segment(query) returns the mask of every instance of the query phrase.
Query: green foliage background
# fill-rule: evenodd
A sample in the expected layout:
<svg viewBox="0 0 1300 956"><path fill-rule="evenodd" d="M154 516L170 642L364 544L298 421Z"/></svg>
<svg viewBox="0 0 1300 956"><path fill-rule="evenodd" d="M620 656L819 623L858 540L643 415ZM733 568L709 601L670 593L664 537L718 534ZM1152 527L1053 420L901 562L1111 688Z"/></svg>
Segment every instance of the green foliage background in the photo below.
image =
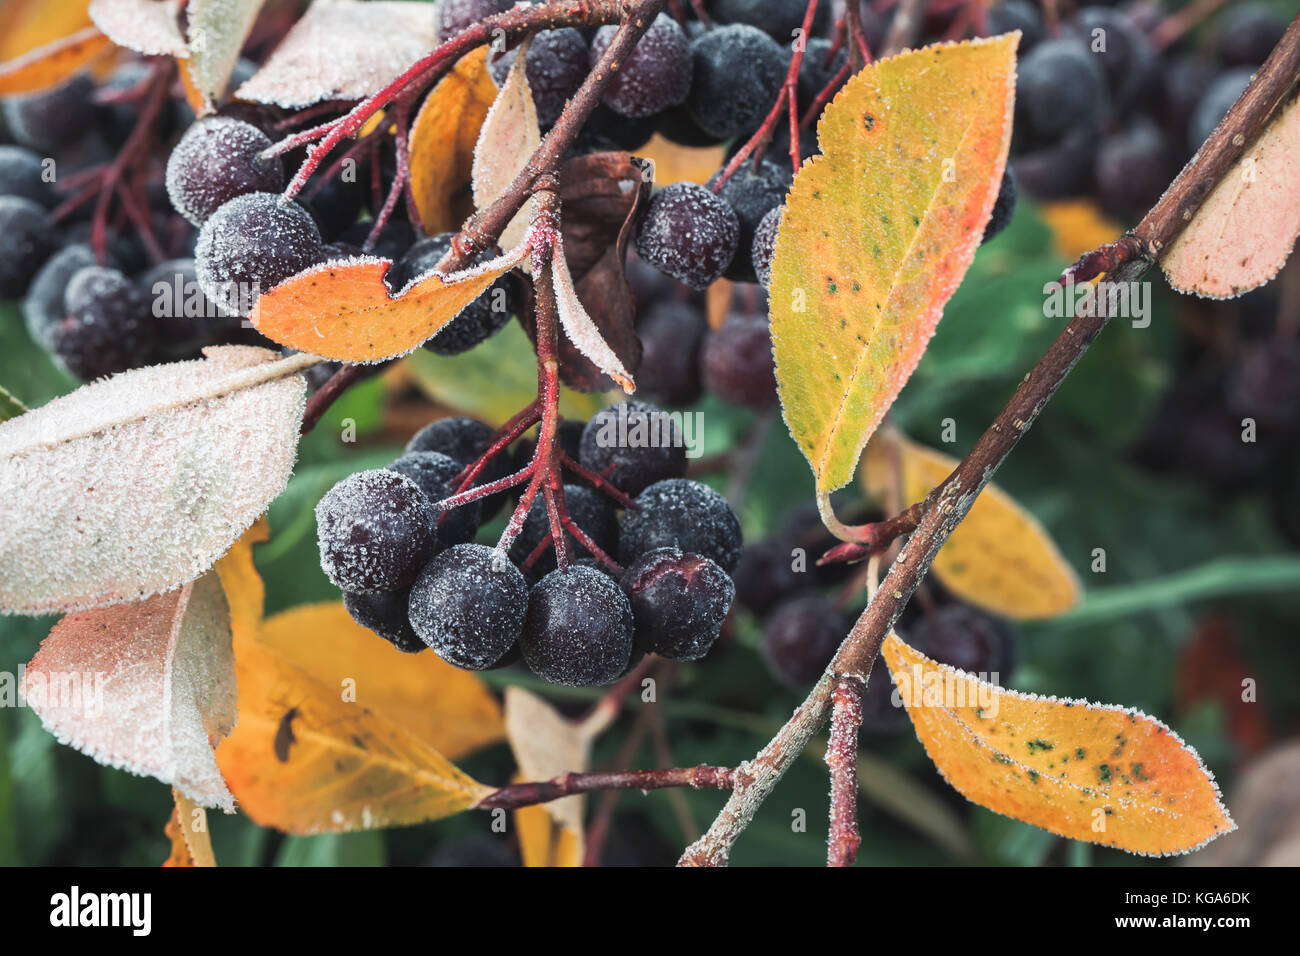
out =
<svg viewBox="0 0 1300 956"><path fill-rule="evenodd" d="M1198 620L1214 609L1231 616L1275 739L1294 731L1300 711L1300 690L1281 676L1296 670L1300 558L1275 531L1262 494L1223 498L1189 478L1154 478L1131 463L1128 451L1175 372L1178 343L1174 296L1156 278L1156 313L1146 330L1117 321L1103 334L997 479L1046 524L1085 582L1088 598L1080 611L1064 619L1021 628L1021 665L1009 684L1020 689L1122 703L1161 717L1198 749L1229 794L1241 757L1217 705L1175 709L1174 680L1179 658ZM1044 318L1042 288L1064 265L1031 205L1024 202L1010 231L982 249L894 413L895 421L916 439L939 446L943 418L956 420L955 455L967 450L1056 332L1059 320ZM103 767L54 741L25 708L0 710L0 864L158 865L167 855L162 829L171 809L167 786ZM1155 861L1067 841L968 804L941 781L910 731L897 739L866 738L861 864L1163 865ZM396 438L383 438L384 384L376 379L350 392L306 441L289 490L270 508L271 540L257 555L268 589L268 613L310 601L338 599L318 568L312 507L332 482L357 469L388 462L398 450ZM752 755L796 705L798 696L773 682L757 654L757 623L741 612L735 638L700 664L684 665L662 704L675 763L733 763ZM261 829L244 818L210 815L217 858L224 865L421 864L452 852L478 857L505 846L481 813L402 830L298 839ZM827 787L824 765L812 754L797 763L735 848L736 865L820 864L825 858ZM420 353L412 362L414 376L454 406L507 413L527 400L533 373L526 339L514 326L484 350L450 362ZM792 505L813 500L808 466L778 421L763 444L741 518L750 539L778 526ZM606 859L607 863L672 863L685 841L670 796L623 794ZM0 306L0 385L34 407L74 386L27 337L16 306ZM0 618L0 671L19 674L54 619ZM749 432L753 416L705 399L706 454L723 452ZM483 781L507 781L513 768L507 748L501 745L465 761L466 770ZM513 669L487 675L492 684L522 683L578 710L595 694L544 686ZM706 826L723 800L717 793L686 791L681 796L696 827ZM624 735L619 724L599 742L595 763L611 760ZM1089 555L1096 546L1107 549L1108 572L1089 574ZM336 440L344 419L354 419L360 440L350 446ZM584 415L594 407L589 397L570 396L566 409ZM657 756L646 744L631 763L652 766ZM807 830L791 828L802 810Z"/></svg>

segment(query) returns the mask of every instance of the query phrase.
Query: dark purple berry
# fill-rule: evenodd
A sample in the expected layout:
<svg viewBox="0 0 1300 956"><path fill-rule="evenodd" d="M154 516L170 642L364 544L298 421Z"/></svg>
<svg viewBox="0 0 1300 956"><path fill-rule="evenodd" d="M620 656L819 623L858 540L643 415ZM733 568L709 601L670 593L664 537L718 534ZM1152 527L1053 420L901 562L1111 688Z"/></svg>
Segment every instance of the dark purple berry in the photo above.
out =
<svg viewBox="0 0 1300 956"><path fill-rule="evenodd" d="M1030 135L1046 142L1057 140L1069 130L1094 124L1103 116L1108 104L1106 81L1102 66L1082 42L1072 37L1045 40L1035 47L1019 64L1016 93L1016 122L1026 124Z"/></svg>
<svg viewBox="0 0 1300 956"><path fill-rule="evenodd" d="M1000 233L1009 225L1014 215L1017 204L1018 194L1017 182L1011 167L1007 165L1003 175L999 191L994 204L992 212L981 241L986 242Z"/></svg>
<svg viewBox="0 0 1300 956"><path fill-rule="evenodd" d="M0 149L0 195L16 196L33 202L47 209L53 208L58 198L51 183L46 180L45 166L40 156L28 149L11 145L2 145Z"/></svg>
<svg viewBox="0 0 1300 956"><path fill-rule="evenodd" d="M736 586L737 598L741 605L757 615L764 615L776 604L812 583L809 573L795 570L797 542L793 537L780 536L761 540L747 546L732 576ZM805 551L805 564L810 564Z"/></svg>
<svg viewBox="0 0 1300 956"><path fill-rule="evenodd" d="M923 614L913 626L908 642L914 648L934 660L972 674L990 676L996 672L999 684L1009 676L1014 660L1015 632L1007 622L963 604L949 604Z"/></svg>
<svg viewBox="0 0 1300 956"><path fill-rule="evenodd" d="M630 600L634 621L636 645L646 652L684 661L693 661L704 657L716 641L735 597L735 584L715 562L696 554L684 553L675 548L662 548L644 554L624 573L622 585Z"/></svg>
<svg viewBox="0 0 1300 956"><path fill-rule="evenodd" d="M78 243L65 246L49 258L36 274L29 287L23 306L25 322L32 339L48 351L53 351L53 334L56 327L66 318L65 295L68 284L74 275L85 268L97 265L95 254L88 245Z"/></svg>
<svg viewBox="0 0 1300 956"><path fill-rule="evenodd" d="M440 44L444 43L485 18L508 10L514 5L512 0L440 0L433 12L436 38Z"/></svg>
<svg viewBox="0 0 1300 956"><path fill-rule="evenodd" d="M436 540L434 507L413 480L384 468L355 473L337 483L316 505L317 534L322 568L329 580L343 591L394 591L408 588L433 555Z"/></svg>
<svg viewBox="0 0 1300 956"><path fill-rule="evenodd" d="M463 468L475 463L492 443L495 433L491 427L475 419L460 417L448 417L433 422L423 428L407 442L406 453L422 451L438 452L454 460ZM508 476L516 470L513 458L508 449L498 453L490 460L474 482L475 486L484 485ZM491 519L511 496L508 490L480 500L482 507L482 520Z"/></svg>
<svg viewBox="0 0 1300 956"><path fill-rule="evenodd" d="M763 31L743 23L709 29L691 43L694 75L687 103L696 122L702 130L721 139L730 138L756 129L775 101L787 70L788 55L785 49Z"/></svg>
<svg viewBox="0 0 1300 956"><path fill-rule="evenodd" d="M462 471L462 465L446 455L430 451L407 452L388 466L389 470L405 475L416 483L431 503L437 516L438 540L440 545L453 545L471 541L478 529L481 513L479 504L476 500L444 512L441 502L455 494L454 479Z"/></svg>
<svg viewBox="0 0 1300 956"><path fill-rule="evenodd" d="M649 204L636 236L636 248L640 257L663 272L697 290L704 290L727 269L737 251L740 228L736 214L727 203L704 187L691 182L679 182L668 186L656 193Z"/></svg>
<svg viewBox="0 0 1300 956"><path fill-rule="evenodd" d="M729 574L734 569L742 551L743 542L739 521L724 497L707 485L689 479L669 479L649 486L634 500L638 507L626 513L619 537L620 562L626 566L651 550L666 547L674 547L710 558Z"/></svg>
<svg viewBox="0 0 1300 956"><path fill-rule="evenodd" d="M819 595L809 595L789 599L778 606L765 621L761 649L762 655L773 675L782 683L793 688L803 688L813 683L821 676L849 631L839 611L825 598Z"/></svg>
<svg viewBox="0 0 1300 956"><path fill-rule="evenodd" d="M408 613L409 590L385 592L344 592L343 597L344 607L354 621L388 641L398 650L408 653L416 653L428 647L416 634L410 625Z"/></svg>
<svg viewBox="0 0 1300 956"><path fill-rule="evenodd" d="M566 103L576 92L588 75L588 45L581 33L572 27L537 32L530 44L525 63L525 73L537 113L539 124L544 127L553 124L559 117ZM516 47L491 62L491 72L499 87L503 84L517 52Z"/></svg>
<svg viewBox="0 0 1300 956"><path fill-rule="evenodd" d="M1156 202L1169 182L1172 174L1170 153L1163 133L1150 121L1139 121L1128 129L1104 139L1098 149L1095 171L1096 190L1103 207L1120 215L1133 216L1142 214Z"/></svg>
<svg viewBox="0 0 1300 956"><path fill-rule="evenodd" d="M686 451L680 415L673 415L644 402L630 400L611 405L597 413L584 428L580 448L580 463L629 495L636 495L656 481L684 476L686 468Z"/></svg>
<svg viewBox="0 0 1300 956"><path fill-rule="evenodd" d="M655 19L629 55L623 61L604 91L603 102L616 112L632 118L648 117L683 102L691 89L692 62L690 45L685 34L675 19L661 12ZM590 50L590 63L593 69L610 45L619 27L607 24L598 30Z"/></svg>
<svg viewBox="0 0 1300 956"><path fill-rule="evenodd" d="M238 196L256 192L269 193L278 192L284 185L283 164L278 157L263 159L260 154L272 146L271 140L257 127L235 119L216 116L200 120L188 129L168 158L165 185L175 210L199 227L221 207Z"/></svg>
<svg viewBox="0 0 1300 956"><path fill-rule="evenodd" d="M56 249L55 231L44 208L30 200L14 196L0 196L0 300L21 298L40 268Z"/></svg>
<svg viewBox="0 0 1300 956"><path fill-rule="evenodd" d="M755 229L751 258L756 278L765 289L770 285L772 262L774 256L777 237L782 217L783 207L777 206L767 213Z"/></svg>
<svg viewBox="0 0 1300 956"><path fill-rule="evenodd" d="M493 666L503 659L519 639L529 601L528 589L522 575L504 556L487 546L475 544L459 544L439 554L420 574L411 591L409 605L410 623L416 634L442 659L455 666L471 670L482 670Z"/></svg>
<svg viewBox="0 0 1300 956"><path fill-rule="evenodd" d="M1216 50L1220 60L1226 67L1247 66L1257 66L1262 64L1274 47L1280 40L1286 28L1286 21L1265 3L1251 2L1232 5L1223 15L1219 22Z"/></svg>
<svg viewBox="0 0 1300 956"><path fill-rule="evenodd" d="M4 121L16 142L44 154L56 149L66 150L84 138L96 126L100 109L94 102L95 85L90 76L82 73L59 85L28 95L4 99L2 105Z"/></svg>
<svg viewBox="0 0 1300 956"><path fill-rule="evenodd" d="M688 302L663 301L652 305L636 323L636 333L642 344L642 359L636 375L638 391L672 405L687 405L697 400L702 392L699 356L700 348L708 328L706 320L700 309Z"/></svg>
<svg viewBox="0 0 1300 956"><path fill-rule="evenodd" d="M106 375L149 364L153 357L151 329L146 323L147 301L130 279L117 270L91 265L80 270L69 280L64 299L66 316L51 332L53 352L71 373L87 381Z"/></svg>
<svg viewBox="0 0 1300 956"><path fill-rule="evenodd" d="M768 408L776 402L777 392L769 322L764 314L734 313L727 318L722 327L711 332L706 340L702 357L702 370L705 387L711 393L733 404L754 408Z"/></svg>
<svg viewBox="0 0 1300 956"><path fill-rule="evenodd" d="M582 532L606 554L612 554L617 547L618 526L612 503L605 494L583 486L567 484L563 487L566 512ZM540 493L531 506L519 535L511 551L513 556L521 565L552 531L549 516L543 497ZM557 563L553 542L530 567L531 572L540 576L555 568ZM567 532L565 538L568 556L573 557L585 556L590 553Z"/></svg>
<svg viewBox="0 0 1300 956"><path fill-rule="evenodd" d="M752 259L755 231L765 216L783 203L791 182L790 170L765 159L757 169L749 162L743 163L724 184L718 194L735 212L739 226L736 252L724 276L735 281L754 282L756 277ZM712 189L719 173L709 181L708 187Z"/></svg>
<svg viewBox="0 0 1300 956"><path fill-rule="evenodd" d="M627 597L617 583L604 573L583 567L572 567L566 571L554 570L533 587L528 597L527 612L520 644L526 664L538 676L552 683L574 686L606 685L618 679L627 669L633 650L633 614Z"/></svg>
<svg viewBox="0 0 1300 956"><path fill-rule="evenodd" d="M1189 121L1188 128L1189 147L1194 151L1200 148L1247 87L1254 72L1251 67L1240 67L1223 73L1210 85L1198 103Z"/></svg>

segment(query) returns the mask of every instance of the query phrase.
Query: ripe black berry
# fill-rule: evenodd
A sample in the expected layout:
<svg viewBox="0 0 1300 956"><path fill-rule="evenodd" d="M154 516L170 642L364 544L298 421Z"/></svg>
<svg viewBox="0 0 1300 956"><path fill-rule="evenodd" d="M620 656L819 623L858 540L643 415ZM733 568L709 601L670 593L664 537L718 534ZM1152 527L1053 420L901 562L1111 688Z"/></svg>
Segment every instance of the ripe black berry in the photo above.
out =
<svg viewBox="0 0 1300 956"><path fill-rule="evenodd" d="M501 661L519 639L529 598L527 587L519 571L492 548L476 544L459 544L438 555L420 574L411 591L409 606L410 623L416 634L442 659L458 667L482 671Z"/></svg>
<svg viewBox="0 0 1300 956"><path fill-rule="evenodd" d="M47 209L53 208L57 201L57 197L51 184L44 177L45 168L40 156L30 150L17 146L5 145L0 147L0 195L10 195L29 200Z"/></svg>
<svg viewBox="0 0 1300 956"><path fill-rule="evenodd" d="M697 400L703 390L700 375L699 352L707 330L707 322L700 309L691 303L666 301L656 303L643 313L636 324L637 335L642 344L642 358L636 376L639 391L671 405L687 405Z"/></svg>
<svg viewBox="0 0 1300 956"><path fill-rule="evenodd" d="M1000 683L1008 676L1014 663L1015 632L1006 622L963 604L948 604L923 614L912 629L908 643L922 653L935 660L969 673L990 675L996 672Z"/></svg>
<svg viewBox="0 0 1300 956"><path fill-rule="evenodd" d="M430 451L407 452L388 466L389 470L402 474L413 480L431 503L438 516L438 540L440 545L454 545L472 540L479 526L481 514L479 503L475 501L447 511L444 518L441 502L455 493L454 480L463 468L461 464L444 454Z"/></svg>
<svg viewBox="0 0 1300 956"><path fill-rule="evenodd" d="M795 571L795 550L799 545L793 536L780 535L758 541L745 547L744 552L732 575L739 603L757 615L764 615L776 604L811 583L809 573Z"/></svg>
<svg viewBox="0 0 1300 956"><path fill-rule="evenodd" d="M404 589L399 591L379 592L344 592L343 605L354 621L388 641L401 652L414 653L425 650L427 646L416 634L410 625L408 613L409 590Z"/></svg>
<svg viewBox="0 0 1300 956"><path fill-rule="evenodd" d="M735 281L754 282L756 278L752 257L756 229L767 214L782 204L791 181L790 170L765 159L757 169L749 162L743 163L723 185L718 195L731 206L737 217L739 231L736 252L724 276ZM721 173L717 173L709 182L710 189Z"/></svg>
<svg viewBox="0 0 1300 956"><path fill-rule="evenodd" d="M629 596L635 624L635 639L638 647L647 652L685 661L693 661L704 657L716 641L735 596L735 584L715 562L696 554L684 553L675 548L660 548L642 555L624 574L621 585Z"/></svg>
<svg viewBox="0 0 1300 956"><path fill-rule="evenodd" d="M1105 76L1099 63L1082 43L1072 38L1049 39L1037 45L1019 64L1016 92L1016 121L1027 125L1030 134L1044 141L1056 140L1070 129L1092 125L1103 115L1108 103Z"/></svg>
<svg viewBox="0 0 1300 956"><path fill-rule="evenodd" d="M1096 190L1103 207L1121 215L1139 215L1153 205L1163 192L1171 177L1170 153L1163 133L1150 121L1139 121L1129 128L1103 140L1098 150L1095 169Z"/></svg>
<svg viewBox="0 0 1300 956"><path fill-rule="evenodd" d="M818 594L788 599L775 609L765 622L761 649L764 659L775 677L788 686L800 689L816 681L834 656L848 629L839 611L825 598Z"/></svg>
<svg viewBox="0 0 1300 956"><path fill-rule="evenodd" d="M761 29L779 42L785 43L792 40L794 31L802 26L807 4L802 0L712 0L705 5L710 15L715 21L726 24L746 24ZM811 29L814 34L824 33L828 22L829 5L819 6L814 18Z"/></svg>
<svg viewBox="0 0 1300 956"><path fill-rule="evenodd" d="M264 159L259 155L273 144L266 134L253 125L231 118L215 116L198 121L188 129L168 158L165 187L176 211L196 225L201 225L223 205L238 196L253 192L276 193L284 186L283 165L278 157Z"/></svg>
<svg viewBox="0 0 1300 956"><path fill-rule="evenodd" d="M696 290L704 290L727 269L736 253L740 228L736 214L726 202L701 185L679 181L656 193L647 208L636 237L636 251L645 261Z"/></svg>
<svg viewBox="0 0 1300 956"><path fill-rule="evenodd" d="M1254 2L1235 5L1225 12L1219 23L1216 51L1222 63L1227 67L1246 66L1256 66L1262 64L1282 36L1287 23L1265 4Z"/></svg>
<svg viewBox="0 0 1300 956"><path fill-rule="evenodd" d="M426 343L424 348L441 355L456 355L467 351L501 330L518 307L515 292L515 281L511 275L506 275L499 278ZM444 233L417 241L390 269L384 279L394 294L400 293L414 280L433 270L451 247L452 233ZM474 262L479 263L492 259L495 251L484 251Z"/></svg>
<svg viewBox="0 0 1300 956"><path fill-rule="evenodd" d="M66 317L53 328L51 335L53 352L70 372L86 381L149 363L152 357L152 328L146 325L147 301L130 279L117 270L91 265L80 270L69 280L64 299Z"/></svg>
<svg viewBox="0 0 1300 956"><path fill-rule="evenodd" d="M0 196L0 300L22 297L39 268L56 248L54 230L43 207L30 200L14 196Z"/></svg>
<svg viewBox="0 0 1300 956"><path fill-rule="evenodd" d="M580 462L628 494L635 495L657 481L684 476L686 468L686 452L680 416L673 416L645 402L625 401L607 407L596 414L585 426L580 444Z"/></svg>
<svg viewBox="0 0 1300 956"><path fill-rule="evenodd" d="M554 123L558 118L566 103L578 89L588 74L588 45L581 33L573 28L539 31L530 44L525 63L525 73L537 113L539 124L544 127ZM491 62L491 74L499 86L503 84L517 52L516 47Z"/></svg>
<svg viewBox="0 0 1300 956"><path fill-rule="evenodd" d="M987 30L990 36L1020 30L1022 34L1017 52L1018 56L1022 57L1045 36L1045 27L1042 16L1036 5L1025 0L1002 0L997 4L990 7L985 14Z"/></svg>
<svg viewBox="0 0 1300 956"><path fill-rule="evenodd" d="M99 109L94 102L95 85L90 75L78 74L63 84L25 96L8 98L2 104L4 121L16 142L43 153L58 149L64 150L80 141L96 126Z"/></svg>
<svg viewBox="0 0 1300 956"><path fill-rule="evenodd" d="M1208 88L1193 112L1188 125L1189 149L1196 150L1202 145L1248 85L1254 70L1248 66L1225 71Z"/></svg>
<svg viewBox="0 0 1300 956"><path fill-rule="evenodd" d="M769 322L764 314L734 313L727 318L722 327L711 332L706 340L702 356L702 372L705 386L708 391L734 404L754 408L768 408L777 400L777 390Z"/></svg>
<svg viewBox="0 0 1300 956"><path fill-rule="evenodd" d="M433 422L423 428L407 442L406 453L422 451L438 452L454 460L463 468L473 463L485 452L492 442L494 430L483 422L463 417L448 417ZM508 476L516 470L512 456L507 449L495 455L488 463L475 481L475 486L484 485ZM480 500L482 520L486 521L495 515L511 495L507 490Z"/></svg>
<svg viewBox="0 0 1300 956"><path fill-rule="evenodd" d="M742 537L739 521L724 497L706 485L689 479L671 479L649 486L635 499L638 509L627 511L620 533L619 546L620 562L626 566L651 550L666 547L674 547L710 558L728 573L734 569L742 551Z"/></svg>
<svg viewBox="0 0 1300 956"><path fill-rule="evenodd" d="M707 30L692 42L694 75L687 103L697 123L704 131L721 139L730 138L757 128L777 96L787 68L787 53L776 41L759 29L741 23Z"/></svg>
<svg viewBox="0 0 1300 956"><path fill-rule="evenodd" d="M317 534L322 568L331 582L344 591L394 591L409 587L433 554L436 540L434 507L412 479L389 470L377 469L355 473L337 483L316 505Z"/></svg>
<svg viewBox="0 0 1300 956"><path fill-rule="evenodd" d="M819 37L808 40L799 72L798 83L799 113L803 115L817 97L837 75L847 60L847 52L842 46L834 55L828 59L832 46L831 40ZM845 81L841 81L840 85L831 91L831 98Z"/></svg>
<svg viewBox="0 0 1300 956"><path fill-rule="evenodd" d="M23 304L24 317L28 331L33 340L49 351L53 351L53 334L56 327L67 315L65 304L65 293L69 282L76 273L83 269L97 264L95 254L88 245L79 243L65 246L48 259L32 281Z"/></svg>
<svg viewBox="0 0 1300 956"><path fill-rule="evenodd" d="M304 208L273 193L255 192L239 196L219 208L204 224L197 240L195 257L199 282L207 297L229 314L248 315L258 295L318 262L322 254L321 237L314 222Z"/></svg>
<svg viewBox="0 0 1300 956"><path fill-rule="evenodd" d="M566 571L554 570L533 587L528 597L527 612L520 644L526 664L538 676L553 683L575 686L603 685L615 681L625 672L633 652L633 614L627 597L617 583L605 574L585 567L572 567Z"/></svg>
<svg viewBox="0 0 1300 956"><path fill-rule="evenodd" d="M691 49L685 33L674 18L661 12L619 67L603 94L603 102L621 115L635 118L648 117L683 102L691 88ZM608 25L598 29L590 51L590 63L593 68L608 48L618 30L618 26Z"/></svg>

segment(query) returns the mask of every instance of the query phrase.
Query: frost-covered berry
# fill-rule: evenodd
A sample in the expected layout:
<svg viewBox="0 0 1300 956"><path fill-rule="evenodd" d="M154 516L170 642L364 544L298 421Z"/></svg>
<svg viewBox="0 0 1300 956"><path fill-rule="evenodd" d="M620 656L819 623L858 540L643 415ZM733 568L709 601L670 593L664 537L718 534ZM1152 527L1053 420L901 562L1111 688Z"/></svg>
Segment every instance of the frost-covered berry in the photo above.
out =
<svg viewBox="0 0 1300 956"><path fill-rule="evenodd" d="M544 127L554 123L560 115L566 103L576 92L588 74L588 45L582 34L573 28L538 31L529 47L525 64L525 73L537 113L539 124ZM503 85L517 53L516 47L491 61L490 70L498 86Z"/></svg>
<svg viewBox="0 0 1300 956"><path fill-rule="evenodd" d="M65 294L69 281L78 271L98 264L91 246L76 242L56 252L41 268L31 283L23 305L25 322L32 339L46 349L53 351L53 330L67 315L65 307Z"/></svg>
<svg viewBox="0 0 1300 956"><path fill-rule="evenodd" d="M707 485L688 479L671 479L649 486L635 499L638 509L627 511L620 532L619 552L621 564L630 565L641 556L657 548L674 547L712 559L726 572L733 570L740 556L743 542L739 521L724 497Z"/></svg>
<svg viewBox="0 0 1300 956"><path fill-rule="evenodd" d="M698 183L680 182L669 185L655 194L648 206L636 236L636 249L639 256L658 269L696 290L704 290L727 269L736 253L739 239L739 223L735 211L723 200Z"/></svg>
<svg viewBox="0 0 1300 956"><path fill-rule="evenodd" d="M648 403L639 401L624 401L609 406L597 413L584 427L580 448L580 462L631 496L637 494L656 481L684 476L686 468L686 449L679 415L671 415Z"/></svg>
<svg viewBox="0 0 1300 956"><path fill-rule="evenodd" d="M408 612L409 590L404 589L399 591L379 592L344 592L343 597L344 607L355 622L388 641L399 650L408 653L414 653L425 650L427 646L416 634L409 623Z"/></svg>
<svg viewBox="0 0 1300 956"><path fill-rule="evenodd" d="M756 228L754 234L751 259L757 281L766 289L770 284L772 263L775 252L776 241L782 217L783 207L777 206L767 213Z"/></svg>
<svg viewBox="0 0 1300 956"><path fill-rule="evenodd" d="M787 70L787 55L781 46L763 31L745 24L733 24L704 31L692 42L693 80L687 103L694 119L702 130L722 140L755 130L776 99Z"/></svg>
<svg viewBox="0 0 1300 956"><path fill-rule="evenodd" d="M724 273L725 277L736 281L753 282L756 278L753 262L753 249L756 230L766 215L781 205L792 181L789 169L765 159L756 170L750 162L743 163L724 183L718 194L735 212L740 227L736 252L730 265ZM721 174L719 171L708 183L710 190Z"/></svg>
<svg viewBox="0 0 1300 956"><path fill-rule="evenodd" d="M475 462L491 445L495 432L490 426L478 420L462 417L449 417L434 421L417 432L407 443L405 452L428 451L439 452L453 459L463 468ZM515 471L512 455L506 450L495 455L488 463L475 481L475 486L487 484L508 476ZM507 490L481 500L481 520L486 521L495 515L510 496Z"/></svg>
<svg viewBox="0 0 1300 956"><path fill-rule="evenodd" d="M46 181L45 168L41 157L31 150L11 145L0 145L0 195L17 196L34 202L48 210L56 204L58 198L51 183Z"/></svg>
<svg viewBox="0 0 1300 956"><path fill-rule="evenodd" d="M80 269L70 280L64 294L65 316L51 331L52 351L71 373L86 381L150 363L152 356L151 328L146 324L147 302L131 280L117 270L98 266Z"/></svg>
<svg viewBox="0 0 1300 956"><path fill-rule="evenodd" d="M554 570L532 588L520 644L526 664L538 676L552 683L574 686L602 685L616 681L625 671L633 652L633 614L627 597L617 583L605 574L587 567L571 567L566 571Z"/></svg>
<svg viewBox="0 0 1300 956"><path fill-rule="evenodd" d="M394 591L409 587L433 555L435 544L435 509L412 479L384 468L358 472L338 482L316 505L317 534L322 568L329 580L343 591Z"/></svg>
<svg viewBox="0 0 1300 956"><path fill-rule="evenodd" d="M44 153L57 149L66 151L86 137L96 126L100 107L94 101L95 85L90 75L81 72L63 83L28 95L5 98L1 104L4 124L16 142Z"/></svg>
<svg viewBox="0 0 1300 956"><path fill-rule="evenodd" d="M253 192L278 192L284 185L283 164L278 157L263 159L260 154L272 146L271 140L257 127L237 119L214 116L196 122L186 132L168 158L166 173L166 188L174 209L194 224L200 226L223 205L238 196Z"/></svg>
<svg viewBox="0 0 1300 956"><path fill-rule="evenodd" d="M198 280L205 295L229 314L247 315L260 294L320 261L323 251L320 234L309 213L298 204L284 201L276 193L254 192L236 197L223 205L204 223L197 240L195 257Z"/></svg>
<svg viewBox="0 0 1300 956"><path fill-rule="evenodd" d="M411 591L409 606L410 623L416 634L442 659L455 666L471 670L482 670L497 664L508 654L519 638L528 601L528 590L522 574L491 547L475 544L459 544L441 553L423 570Z"/></svg>
<svg viewBox="0 0 1300 956"><path fill-rule="evenodd" d="M625 116L636 118L651 116L684 102L691 89L692 65L691 48L685 33L674 18L661 12L622 63L605 89L603 100L611 109ZM618 26L606 25L598 30L590 50L590 64L594 68L609 46L618 30Z"/></svg>
<svg viewBox="0 0 1300 956"><path fill-rule="evenodd" d="M1010 224L1016 209L1018 197L1018 186L1012 169L1009 165L1005 168L998 195L995 201L992 212L981 241L985 242L996 236Z"/></svg>
<svg viewBox="0 0 1300 956"><path fill-rule="evenodd" d="M671 405L689 405L699 398L702 390L700 377L699 350L708 329L707 322L700 308L689 302L662 301L655 303L641 313L636 324L636 333L642 344L642 358L636 376L639 391Z"/></svg>
<svg viewBox="0 0 1300 956"><path fill-rule="evenodd" d="M479 526L481 515L479 503L474 501L448 511L445 517L440 503L455 493L454 480L464 467L445 454L431 451L407 452L389 465L389 469L412 479L431 502L438 517L438 540L441 545L459 544L472 540Z"/></svg>
<svg viewBox="0 0 1300 956"><path fill-rule="evenodd" d="M735 586L730 577L712 560L674 548L659 548L643 555L623 574L622 585L630 600L634 618L634 636L638 647L645 651L685 661L695 661L705 656L718 638L723 623L735 597Z"/></svg>
<svg viewBox="0 0 1300 956"><path fill-rule="evenodd" d="M436 38L440 44L451 39L479 21L493 15L510 9L514 4L514 0L439 0L434 12Z"/></svg>

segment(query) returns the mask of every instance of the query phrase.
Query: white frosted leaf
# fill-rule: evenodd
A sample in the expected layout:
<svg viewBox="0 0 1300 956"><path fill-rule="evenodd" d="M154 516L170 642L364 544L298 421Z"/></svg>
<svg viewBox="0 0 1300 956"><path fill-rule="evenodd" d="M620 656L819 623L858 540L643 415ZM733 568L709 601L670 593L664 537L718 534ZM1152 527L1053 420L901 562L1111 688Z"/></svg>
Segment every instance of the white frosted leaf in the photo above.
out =
<svg viewBox="0 0 1300 956"><path fill-rule="evenodd" d="M225 91L247 36L263 4L263 0L190 0L187 7L188 18L189 76L198 90L210 103L218 100Z"/></svg>
<svg viewBox="0 0 1300 956"><path fill-rule="evenodd" d="M554 248L553 268L554 286L561 326L573 345L602 372L615 381L629 394L635 391L635 385L631 376L625 369L618 357L606 341L578 298L564 254L562 240L557 238Z"/></svg>
<svg viewBox="0 0 1300 956"><path fill-rule="evenodd" d="M138 602L66 615L53 629L27 667L23 685L27 702L54 737L104 764L169 783L197 804L233 812L235 802L217 767L213 747L235 727L236 691L229 607L215 571L182 588Z"/></svg>
<svg viewBox="0 0 1300 956"><path fill-rule="evenodd" d="M1208 196L1191 221L1161 258L1161 265L1171 285L1179 291L1214 298L1236 297L1269 281L1281 270L1300 235L1300 97L1287 104Z"/></svg>
<svg viewBox="0 0 1300 956"><path fill-rule="evenodd" d="M508 72L507 77L481 127L472 162L472 183L475 206L481 210L503 195L533 155L542 139L533 98L525 70L529 41L525 41L519 48ZM521 242L529 224L532 204L531 198L516 214L501 235L501 246L511 249Z"/></svg>
<svg viewBox="0 0 1300 956"><path fill-rule="evenodd" d="M92 0L89 6L89 15L96 25L115 44L146 55L164 55L182 58L188 57L188 46L180 28L180 12L183 0Z"/></svg>
<svg viewBox="0 0 1300 956"><path fill-rule="evenodd" d="M329 100L358 100L373 94L438 45L434 25L434 8L427 3L390 0L363 3L356 0L317 0L284 38L261 69L236 91L237 98L294 109Z"/></svg>
<svg viewBox="0 0 1300 956"><path fill-rule="evenodd" d="M136 369L88 385L0 425L0 613L34 614L85 609L141 599L193 580L209 568L284 488L293 467L306 388L300 371L318 360L301 354L284 360L264 348L230 346L208 349L204 359Z"/></svg>

